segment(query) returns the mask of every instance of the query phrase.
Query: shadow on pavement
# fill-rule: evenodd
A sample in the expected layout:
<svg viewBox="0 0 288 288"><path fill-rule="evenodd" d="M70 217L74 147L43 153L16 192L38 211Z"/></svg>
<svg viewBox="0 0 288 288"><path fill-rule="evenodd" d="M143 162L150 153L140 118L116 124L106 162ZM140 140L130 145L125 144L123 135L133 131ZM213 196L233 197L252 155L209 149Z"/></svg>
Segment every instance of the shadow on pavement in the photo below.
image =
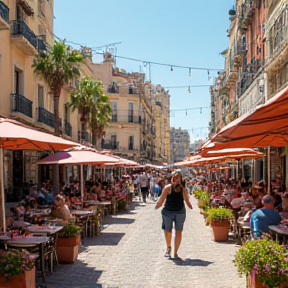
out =
<svg viewBox="0 0 288 288"><path fill-rule="evenodd" d="M83 246L84 248L88 246L95 246L100 245L98 246L105 245L110 245L108 246L114 245L118 245L118 244L121 240L125 234L126 233L116 233L102 232L101 234L96 237L86 238L85 238L83 242Z"/></svg>
<svg viewBox="0 0 288 288"><path fill-rule="evenodd" d="M86 263L78 259L72 264L60 264L52 275L49 273L46 274L46 283L47 281L46 288L57 288L61 287L66 288L74 288L78 287L85 288L103 288L102 284L98 283L97 282L103 272L102 270L96 270L95 267L88 267ZM46 287L42 284L37 284L36 288L41 287ZM71 285L71 283L78 283L75 285ZM41 283L42 278L39 282ZM85 277L82 276L85 275Z"/></svg>
<svg viewBox="0 0 288 288"><path fill-rule="evenodd" d="M187 258L183 260L182 258L176 258L178 259L171 258L175 265L184 266L199 266L206 267L211 264L214 262L212 262L199 259L193 259Z"/></svg>
<svg viewBox="0 0 288 288"><path fill-rule="evenodd" d="M113 224L131 224L135 222L135 219L125 218L118 218L114 217L112 218L107 218L103 220L104 224L112 225Z"/></svg>

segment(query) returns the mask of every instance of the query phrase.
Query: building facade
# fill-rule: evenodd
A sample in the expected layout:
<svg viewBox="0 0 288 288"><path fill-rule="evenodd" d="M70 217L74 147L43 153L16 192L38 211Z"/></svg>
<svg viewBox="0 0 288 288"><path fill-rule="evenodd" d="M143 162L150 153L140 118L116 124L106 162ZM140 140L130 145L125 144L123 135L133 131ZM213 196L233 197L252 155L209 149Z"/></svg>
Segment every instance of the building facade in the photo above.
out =
<svg viewBox="0 0 288 288"><path fill-rule="evenodd" d="M181 128L177 129L173 127L171 127L170 132L170 137L171 157L171 161L172 163L179 162L183 160L189 155L190 150L190 136L188 130L182 130Z"/></svg>
<svg viewBox="0 0 288 288"><path fill-rule="evenodd" d="M288 18L288 0L277 0L273 1L263 0L235 0L235 7L229 11L231 24L228 30L229 46L222 54L225 58L225 69L219 71L214 84L210 87L211 101L211 111L210 136L220 131L220 129L238 117L253 110L258 106L263 104L270 99L287 86L288 82L287 64L288 62L287 28ZM271 149L271 179L281 176L282 183L287 185L288 174L284 164L288 161L286 153L281 153L282 149ZM259 180L267 177L267 169L265 169L265 163L261 160L257 160L255 170L262 170L256 173ZM275 157L275 155L281 155L281 157Z"/></svg>

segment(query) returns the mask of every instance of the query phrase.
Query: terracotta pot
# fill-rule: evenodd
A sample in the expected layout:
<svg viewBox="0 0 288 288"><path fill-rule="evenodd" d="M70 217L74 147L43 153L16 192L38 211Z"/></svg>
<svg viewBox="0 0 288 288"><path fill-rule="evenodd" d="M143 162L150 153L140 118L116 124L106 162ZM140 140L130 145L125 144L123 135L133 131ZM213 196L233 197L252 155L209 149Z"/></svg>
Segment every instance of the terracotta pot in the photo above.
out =
<svg viewBox="0 0 288 288"><path fill-rule="evenodd" d="M247 288L268 288L268 286L262 283L259 278L258 278L256 274L253 278L252 273L248 274L246 281L247 279ZM280 286L276 286L275 288L283 288L283 285L278 285Z"/></svg>
<svg viewBox="0 0 288 288"><path fill-rule="evenodd" d="M56 251L59 263L74 263L76 260L78 256L79 248L81 240L81 236L80 234L76 236L69 238L58 238L57 240L56 247Z"/></svg>
<svg viewBox="0 0 288 288"><path fill-rule="evenodd" d="M227 241L228 239L228 233L230 229L230 220L222 221L211 220L210 226L211 226L213 233L214 241L218 242L219 241Z"/></svg>
<svg viewBox="0 0 288 288"><path fill-rule="evenodd" d="M81 240L80 236L81 236L80 234L74 237L66 238L59 238L58 237L56 246L63 247L68 247L73 246L80 245Z"/></svg>
<svg viewBox="0 0 288 288"><path fill-rule="evenodd" d="M18 275L16 275L12 277L8 280L3 276L0 276L0 287L3 288L36 288L36 284L35 267L34 267L29 271L25 271L25 273Z"/></svg>

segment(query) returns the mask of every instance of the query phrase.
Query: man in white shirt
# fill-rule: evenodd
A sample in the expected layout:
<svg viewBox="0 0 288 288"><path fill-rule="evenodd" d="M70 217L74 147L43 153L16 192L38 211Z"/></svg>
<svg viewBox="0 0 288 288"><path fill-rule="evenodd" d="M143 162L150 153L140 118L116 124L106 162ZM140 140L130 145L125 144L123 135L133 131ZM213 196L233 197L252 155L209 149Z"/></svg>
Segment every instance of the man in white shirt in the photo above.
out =
<svg viewBox="0 0 288 288"><path fill-rule="evenodd" d="M145 173L144 171L143 173L139 175L139 181L142 197L143 202L146 203L146 199L148 191L149 185L149 179Z"/></svg>

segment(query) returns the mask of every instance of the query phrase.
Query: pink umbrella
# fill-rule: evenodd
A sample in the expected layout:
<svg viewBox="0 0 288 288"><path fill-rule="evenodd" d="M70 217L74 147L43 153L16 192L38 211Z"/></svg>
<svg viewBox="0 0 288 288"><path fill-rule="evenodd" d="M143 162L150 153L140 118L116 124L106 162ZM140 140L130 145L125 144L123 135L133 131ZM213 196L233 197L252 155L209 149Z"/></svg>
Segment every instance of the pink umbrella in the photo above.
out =
<svg viewBox="0 0 288 288"><path fill-rule="evenodd" d="M68 150L55 153L54 155L50 155L38 161L37 164L42 165L40 164L47 165L51 164L68 165L73 165L79 164L81 172L81 202L83 203L84 182L83 171L83 165L102 165L108 163L116 163L120 161L113 157L99 153L96 149L91 148L83 146L79 146L67 151Z"/></svg>

